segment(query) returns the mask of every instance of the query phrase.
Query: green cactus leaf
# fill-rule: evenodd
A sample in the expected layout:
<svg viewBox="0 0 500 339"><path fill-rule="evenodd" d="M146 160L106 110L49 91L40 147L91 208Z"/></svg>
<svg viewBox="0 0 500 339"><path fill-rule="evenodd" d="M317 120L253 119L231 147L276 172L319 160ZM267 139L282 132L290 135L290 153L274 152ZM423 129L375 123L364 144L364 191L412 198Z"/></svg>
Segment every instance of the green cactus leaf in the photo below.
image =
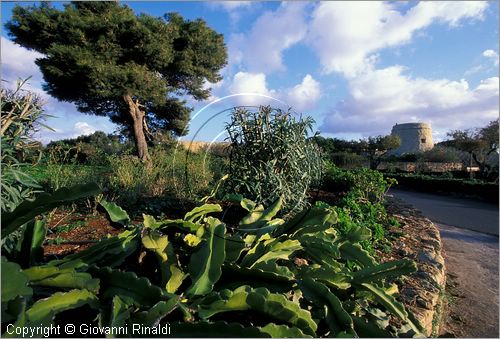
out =
<svg viewBox="0 0 500 339"><path fill-rule="evenodd" d="M420 333L421 326L410 319L405 309L403 304L399 302L392 296L386 293L383 289L376 286L372 284L367 283L363 283L358 285L363 289L371 293L377 302L385 307L387 311L396 316L407 323L416 333Z"/></svg>
<svg viewBox="0 0 500 339"><path fill-rule="evenodd" d="M87 290L72 290L68 292L60 292L53 294L49 297L44 299L41 299L34 303L26 312L26 323L32 326L36 325L41 326L49 326L52 322L55 315L64 311L77 308L87 304L96 309L98 305L98 299L95 294Z"/></svg>
<svg viewBox="0 0 500 339"><path fill-rule="evenodd" d="M328 209L314 207L309 209L306 209L299 213L279 227L278 227L274 233L275 236L286 234L292 235L293 234L302 228L309 226L318 225L324 225L326 224L329 228L332 224L331 215L332 215L332 211Z"/></svg>
<svg viewBox="0 0 500 339"><path fill-rule="evenodd" d="M362 226L354 226L345 236L346 239L353 243L361 242L362 241L371 239L372 233L370 229L366 227Z"/></svg>
<svg viewBox="0 0 500 339"><path fill-rule="evenodd" d="M250 213L241 220L239 224L241 230L255 230L261 228L265 225L270 226L276 226L283 223L283 221L274 223L270 225L266 222L270 221L279 211L282 207L283 201L282 197L279 197L275 202L266 209L263 208L262 205L255 207L255 203L251 202L253 206L247 202L247 199L243 199L241 203L242 207L250 211Z"/></svg>
<svg viewBox="0 0 500 339"><path fill-rule="evenodd" d="M274 271L267 271L257 268L253 268L241 267L235 264L225 264L222 268L223 274L217 285L226 288L235 288L245 284L254 287L266 287L276 292L281 291L289 291L294 283L293 274L287 275L281 274Z"/></svg>
<svg viewBox="0 0 500 339"><path fill-rule="evenodd" d="M119 296L115 296L112 300L111 313L109 327L116 327L114 328L123 327L126 325L128 319L130 318L131 312L129 305L122 300Z"/></svg>
<svg viewBox="0 0 500 339"><path fill-rule="evenodd" d="M1 233L2 239L14 231L20 226L41 214L48 212L54 208L79 199L95 195L100 193L100 188L94 183L76 185L70 188L62 188L50 194L45 192L38 194L33 201L24 201L20 204L11 212L6 212L2 213L2 218Z"/></svg>
<svg viewBox="0 0 500 339"><path fill-rule="evenodd" d="M345 273L338 272L328 267L318 267L312 268L309 266L303 266L298 270L299 274L298 275L300 279L310 278L318 281L332 288L336 289L345 290L351 287L351 276Z"/></svg>
<svg viewBox="0 0 500 339"><path fill-rule="evenodd" d="M156 254L162 274L162 286L165 286L167 292L174 293L182 283L182 282L186 276L179 266L177 258L174 252L173 244L169 242L168 237L159 234L155 232L150 232L149 234L143 235L142 240L144 247L152 251Z"/></svg>
<svg viewBox="0 0 500 339"><path fill-rule="evenodd" d="M187 291L188 295L203 295L208 293L212 290L214 285L220 277L222 272L221 267L225 259L225 226L217 218L207 217L208 229L206 238L201 246L191 257L189 265L189 272L193 283Z"/></svg>
<svg viewBox="0 0 500 339"><path fill-rule="evenodd" d="M44 266L35 266L24 270L30 281L30 285L35 286L39 286L54 287L72 289L86 289L95 292L97 292L99 288L99 279L94 279L90 274L83 272L77 272L71 268L62 269L58 267L46 265Z"/></svg>
<svg viewBox="0 0 500 339"><path fill-rule="evenodd" d="M274 261L280 259L287 259L296 251L302 249L302 247L299 241L290 239L283 241L279 239L270 239L256 244L245 256L242 261L240 265L247 267L253 267L257 264L261 262Z"/></svg>
<svg viewBox="0 0 500 339"><path fill-rule="evenodd" d="M20 255L18 261L23 267L27 267L35 264L43 259L43 250L42 245L46 235L46 220L32 220L27 223L24 229L22 236L22 240L20 244Z"/></svg>
<svg viewBox="0 0 500 339"><path fill-rule="evenodd" d="M299 328L295 327L289 327L285 325L278 325L273 323L269 323L268 325L259 328L260 331L269 335L273 338L312 338L312 337L303 333Z"/></svg>
<svg viewBox="0 0 500 339"><path fill-rule="evenodd" d="M376 265L375 259L365 250L360 245L356 243L354 244L346 241L339 247L341 258L346 261L350 260L355 262L363 268L368 267L372 267Z"/></svg>
<svg viewBox="0 0 500 339"><path fill-rule="evenodd" d="M352 282L358 284L366 282L374 282L391 277L395 277L409 274L416 271L417 269L416 263L412 260L408 259L401 259L403 260L394 261L381 264L371 267L367 267L352 274L353 277Z"/></svg>
<svg viewBox="0 0 500 339"><path fill-rule="evenodd" d="M389 331L380 328L375 321L369 319L365 317L358 317L352 316L353 321L356 333L362 338L388 338L395 337Z"/></svg>
<svg viewBox="0 0 500 339"><path fill-rule="evenodd" d="M126 272L118 270L114 270L109 267L98 269L93 269L92 274L100 278L101 284L100 290L103 297L111 299L115 296L119 296L125 302L129 304L133 304L139 307L151 307L159 301L164 300L168 300L171 296L163 292L161 288L152 284L147 278L143 277L139 278L134 272Z"/></svg>
<svg viewBox="0 0 500 339"><path fill-rule="evenodd" d="M253 289L248 286L242 286L233 291L224 290L219 293L219 300L213 301L214 297L209 298L210 303L201 303L198 314L203 319L207 319L216 314L223 312L252 310L260 313L272 319L286 323L299 328L307 334L314 336L317 328L317 324L313 320L309 311L300 308L299 304L289 300L283 295L270 293L268 289L264 288L259 288Z"/></svg>
<svg viewBox="0 0 500 339"><path fill-rule="evenodd" d="M143 223L145 228L148 228L155 229L159 228L162 224L160 221L156 221L154 217L150 215L143 214Z"/></svg>
<svg viewBox="0 0 500 339"><path fill-rule="evenodd" d="M148 326L150 327L155 326L166 316L176 309L178 302L177 298L173 298L168 301L161 301L157 303L147 311L143 311L135 313L132 320L133 323L138 323L144 326Z"/></svg>
<svg viewBox="0 0 500 339"><path fill-rule="evenodd" d="M203 228L202 224L190 222L191 221L187 221L180 219L176 219L174 220L161 220L160 222L161 224L158 229L163 230L169 227L174 227L182 231L187 232L196 232L201 229L203 229Z"/></svg>
<svg viewBox="0 0 500 339"><path fill-rule="evenodd" d="M168 237L159 234L155 232L148 233L150 234L143 235L142 239L142 243L145 248L154 252L160 260L160 262L166 262L168 259L167 252L166 250L169 243Z"/></svg>
<svg viewBox="0 0 500 339"><path fill-rule="evenodd" d="M255 202L249 199L245 198L244 199L242 195L236 195L235 198L238 199L239 197L240 206L249 212L251 212L255 210L256 206L257 206ZM262 210L263 208L263 206L262 206L258 209Z"/></svg>
<svg viewBox="0 0 500 339"><path fill-rule="evenodd" d="M190 222L196 222L196 220L201 218L207 214L212 213L221 212L222 210L221 206L218 204L205 204L203 205L195 208L189 212L188 211L185 215L184 220Z"/></svg>
<svg viewBox="0 0 500 339"><path fill-rule="evenodd" d="M120 264L131 254L138 248L138 236L140 232L139 230L127 230L116 236L101 240L96 244L80 252L66 256L64 259L51 262L50 265L61 265L71 263L69 262L82 263L89 265L96 264L100 266L109 266L114 267Z"/></svg>
<svg viewBox="0 0 500 339"><path fill-rule="evenodd" d="M272 260L264 262L260 262L252 266L252 268L258 269L262 270L266 272L275 273L281 276L287 277L290 279L294 279L294 273L286 266L277 265L275 260Z"/></svg>
<svg viewBox="0 0 500 339"><path fill-rule="evenodd" d="M337 261L340 256L340 252L338 247L336 243L331 240L327 237L321 237L313 235L308 234L304 234L297 239L303 247L308 257L314 262L323 266L324 267L328 267L335 270L340 269L342 265Z"/></svg>
<svg viewBox="0 0 500 339"><path fill-rule="evenodd" d="M1 295L2 309L4 308L4 304L18 297L27 297L32 296L33 292L32 288L28 286L29 280L28 276L22 271L20 266L13 262L9 262L6 258L2 256L1 259Z"/></svg>
<svg viewBox="0 0 500 339"><path fill-rule="evenodd" d="M270 337L265 333L261 332L258 328L252 327L244 327L238 323L228 323L220 321L218 322L200 322L188 323L184 322L182 323L178 322L170 323L171 334L178 338L242 338L244 337L249 338Z"/></svg>
<svg viewBox="0 0 500 339"><path fill-rule="evenodd" d="M240 235L234 234L232 235L226 235L226 256L225 261L229 263L231 263L236 262L239 258L241 254L245 249L246 245L244 241Z"/></svg>
<svg viewBox="0 0 500 339"><path fill-rule="evenodd" d="M103 199L100 203L100 204L106 211L111 221L119 224L123 226L128 226L126 225L130 224L131 220L127 213L121 207L114 203L110 202L107 201Z"/></svg>
<svg viewBox="0 0 500 339"><path fill-rule="evenodd" d="M325 320L331 331L336 336L344 331L348 333L353 332L353 321L351 317L344 309L341 302L336 295L331 292L324 284L317 282L310 278L306 278L299 282L299 286L303 293L305 298L321 307L325 306Z"/></svg>

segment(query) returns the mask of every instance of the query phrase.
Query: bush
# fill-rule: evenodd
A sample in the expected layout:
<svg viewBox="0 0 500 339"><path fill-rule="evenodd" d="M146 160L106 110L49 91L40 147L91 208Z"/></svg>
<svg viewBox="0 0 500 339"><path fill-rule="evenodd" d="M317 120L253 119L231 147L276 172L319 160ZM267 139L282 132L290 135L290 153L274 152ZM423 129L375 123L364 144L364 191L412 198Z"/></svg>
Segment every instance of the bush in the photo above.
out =
<svg viewBox="0 0 500 339"><path fill-rule="evenodd" d="M160 198L168 195L183 200L197 200L209 191L214 178L213 173L210 168L212 158L208 155L206 160L204 155L182 150L175 152L156 147L151 149L152 165L146 168L139 158L132 156L113 156L109 158L111 174L109 181L110 187L110 193L119 198L120 202L130 206L135 204L144 198Z"/></svg>
<svg viewBox="0 0 500 339"><path fill-rule="evenodd" d="M266 106L255 111L239 108L234 110L231 121L226 127L231 145L230 150L229 179L226 185L226 192L235 192L266 206L270 205L280 197L284 198L284 211L289 212L299 210L307 204L307 193L310 186L320 179L322 167L319 149L308 137L308 132L311 128L314 121L310 118L302 119L294 119L289 111L285 112Z"/></svg>
<svg viewBox="0 0 500 339"><path fill-rule="evenodd" d="M387 213L383 204L385 195L391 186L396 183L396 179L384 178L383 174L375 170L365 169L347 170L338 168L334 165L327 163L327 169L324 178L322 188L332 192L341 192L345 193L338 206L333 207L339 217L337 228L340 233L344 235L351 231L353 228L361 226L371 230L373 236L370 240L361 242L362 246L373 254L375 248L388 248L388 242L386 235L386 229L394 225L394 221Z"/></svg>
<svg viewBox="0 0 500 339"><path fill-rule="evenodd" d="M343 152L336 152L331 155L331 161L337 166L344 168L359 168L364 166L368 164L367 159L363 156L355 153Z"/></svg>
<svg viewBox="0 0 500 339"><path fill-rule="evenodd" d="M22 160L27 158L27 154L39 149L39 143L33 140L33 136L43 125L42 121L47 117L43 110L43 101L33 93L22 89L27 80L18 81L15 91L2 88L1 92L0 111L2 111L0 132L1 140L1 162L2 166L1 183L1 211L9 211L16 207L21 201L33 197L33 195L40 187L35 179L26 173L26 168L31 166ZM28 156L33 158L33 153Z"/></svg>
<svg viewBox="0 0 500 339"><path fill-rule="evenodd" d="M425 162L441 162L445 163L450 162L461 162L460 151L453 148L438 145L429 150L423 152L418 155L418 159Z"/></svg>

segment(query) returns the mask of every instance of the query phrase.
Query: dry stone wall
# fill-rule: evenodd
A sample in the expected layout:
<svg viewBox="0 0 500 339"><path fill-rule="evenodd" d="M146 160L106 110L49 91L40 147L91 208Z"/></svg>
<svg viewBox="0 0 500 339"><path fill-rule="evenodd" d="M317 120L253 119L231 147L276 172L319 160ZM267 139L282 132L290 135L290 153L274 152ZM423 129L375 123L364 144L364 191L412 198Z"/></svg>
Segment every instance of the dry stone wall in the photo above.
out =
<svg viewBox="0 0 500 339"><path fill-rule="evenodd" d="M415 260L417 264L417 271L406 278L400 289L400 295L407 309L411 311L424 327L426 336L438 336L441 319L441 312L446 280L444 259L442 255L442 244L439 231L432 222L411 206L396 198L387 197L388 204L387 209L400 223L401 236L394 244L389 260L408 258Z"/></svg>

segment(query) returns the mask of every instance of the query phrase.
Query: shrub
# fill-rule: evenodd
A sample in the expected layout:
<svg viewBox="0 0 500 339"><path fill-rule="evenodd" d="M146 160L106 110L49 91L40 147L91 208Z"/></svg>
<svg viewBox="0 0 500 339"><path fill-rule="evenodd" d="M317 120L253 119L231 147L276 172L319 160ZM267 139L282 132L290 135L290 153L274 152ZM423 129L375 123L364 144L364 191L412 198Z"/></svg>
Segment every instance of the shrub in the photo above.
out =
<svg viewBox="0 0 500 339"><path fill-rule="evenodd" d="M230 150L229 179L226 185L226 191L239 193L261 204L268 206L281 196L284 200L284 210L288 212L299 210L307 204L307 192L310 186L320 179L322 167L319 149L308 137L308 132L311 128L314 121L310 118L297 119L292 116L290 111L286 112L266 106L253 111L243 108L236 108L233 113L231 121L226 127L231 145Z"/></svg>
<svg viewBox="0 0 500 339"><path fill-rule="evenodd" d="M368 164L367 159L363 156L355 153L343 152L336 152L331 155L331 161L337 166L344 168L359 168Z"/></svg>
<svg viewBox="0 0 500 339"><path fill-rule="evenodd" d="M393 220L387 213L383 204L385 195L391 186L396 183L396 179L384 178L383 174L377 171L368 169L359 169L351 170L341 169L328 163L323 182L323 189L334 192L344 192L345 194L338 206L333 207L339 217L337 228L340 234L345 234L351 231L352 228L362 226L372 231L372 238L368 241L361 242L363 247L373 253L374 248L382 248L387 247L386 229L393 225Z"/></svg>
<svg viewBox="0 0 500 339"><path fill-rule="evenodd" d="M211 157L189 152L182 149L175 152L161 148L151 148L152 161L151 166L147 167L136 156L113 156L109 158L111 173L109 181L111 193L119 198L121 202L129 206L137 203L143 198L160 198L169 195L182 200L196 200L208 192L213 181L213 174L210 168Z"/></svg>
<svg viewBox="0 0 500 339"><path fill-rule="evenodd" d="M449 147L441 146L437 145L431 149L424 152L418 154L418 159L422 161L429 162L461 162L461 155L460 157L461 152L456 149Z"/></svg>
<svg viewBox="0 0 500 339"><path fill-rule="evenodd" d="M39 143L33 140L33 135L43 126L42 122L47 116L43 110L43 103L40 98L33 93L22 88L28 79L22 81L18 81L16 89L12 90L2 88L0 105L1 117L0 131L1 141L1 162L2 166L1 183L1 211L10 211L25 199L32 198L37 189L41 188L33 177L27 174L25 168L30 166L22 160L26 158L27 153L39 149Z"/></svg>

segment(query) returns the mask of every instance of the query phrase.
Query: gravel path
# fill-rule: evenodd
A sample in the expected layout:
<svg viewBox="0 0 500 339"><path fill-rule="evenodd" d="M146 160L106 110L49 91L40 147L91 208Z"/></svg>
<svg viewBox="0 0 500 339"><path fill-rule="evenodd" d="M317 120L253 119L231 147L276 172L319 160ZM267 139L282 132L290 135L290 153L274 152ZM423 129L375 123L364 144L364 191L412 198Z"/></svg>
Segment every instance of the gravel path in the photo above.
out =
<svg viewBox="0 0 500 339"><path fill-rule="evenodd" d="M499 337L499 269L498 206L472 200L421 193L396 190L391 190L391 194L411 204L436 224L440 231L443 244L445 261L447 272L447 299L448 303L442 328L442 334L451 333L460 337Z"/></svg>

